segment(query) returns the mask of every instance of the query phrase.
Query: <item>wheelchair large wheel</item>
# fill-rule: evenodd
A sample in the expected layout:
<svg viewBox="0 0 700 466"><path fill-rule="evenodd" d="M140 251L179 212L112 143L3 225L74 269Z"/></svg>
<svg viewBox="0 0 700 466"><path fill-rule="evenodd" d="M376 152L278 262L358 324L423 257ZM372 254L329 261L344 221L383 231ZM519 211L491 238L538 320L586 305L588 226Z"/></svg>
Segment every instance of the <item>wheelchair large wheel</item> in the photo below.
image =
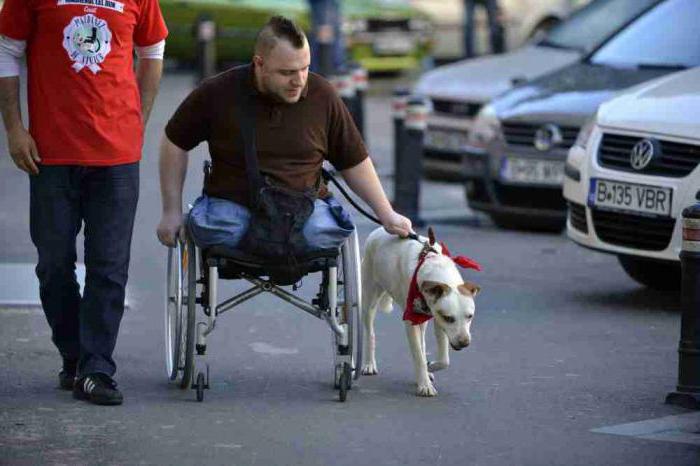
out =
<svg viewBox="0 0 700 466"><path fill-rule="evenodd" d="M180 376L179 384L180 388L190 388L194 366L195 323L196 297L196 251L193 242L189 239L184 242L179 241L175 248L171 248L168 255L165 324L166 370L170 380L176 380Z"/></svg>
<svg viewBox="0 0 700 466"><path fill-rule="evenodd" d="M183 296L183 271L181 266L182 250L182 246L179 240L174 248L169 248L167 261L166 282L165 323L165 352L166 372L169 379L174 381L177 376L180 357L180 335L182 328L180 324Z"/></svg>
<svg viewBox="0 0 700 466"><path fill-rule="evenodd" d="M361 286L359 244L356 230L342 246L338 264L337 285L337 318L339 322L347 331L347 338L342 339L335 335L334 340L335 357L334 374L334 387L344 391L352 387L352 379L358 379L361 373L359 368L362 358L362 347L361 302ZM344 366L349 357L349 367Z"/></svg>

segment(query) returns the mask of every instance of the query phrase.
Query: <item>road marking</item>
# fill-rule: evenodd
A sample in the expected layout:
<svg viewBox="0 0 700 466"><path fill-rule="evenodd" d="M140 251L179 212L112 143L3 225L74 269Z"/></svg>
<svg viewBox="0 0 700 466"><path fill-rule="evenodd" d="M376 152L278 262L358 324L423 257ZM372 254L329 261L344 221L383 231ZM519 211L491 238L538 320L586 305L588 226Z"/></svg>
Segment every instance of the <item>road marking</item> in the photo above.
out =
<svg viewBox="0 0 700 466"><path fill-rule="evenodd" d="M684 414L637 422L604 427L590 430L595 433L629 436L643 439L700 445L700 412L694 412L692 413Z"/></svg>
<svg viewBox="0 0 700 466"><path fill-rule="evenodd" d="M255 342L250 344L250 346L255 352L264 354L275 355L289 355L298 353L298 349L294 348L285 348L275 347L266 343L262 342Z"/></svg>
<svg viewBox="0 0 700 466"><path fill-rule="evenodd" d="M41 307L39 295L39 284L35 272L36 263L0 263L0 277L4 277L0 285L0 306L9 307ZM76 263L76 272L77 280L81 290L84 290L85 278L85 265L82 263ZM128 290L125 300L125 307L129 307Z"/></svg>

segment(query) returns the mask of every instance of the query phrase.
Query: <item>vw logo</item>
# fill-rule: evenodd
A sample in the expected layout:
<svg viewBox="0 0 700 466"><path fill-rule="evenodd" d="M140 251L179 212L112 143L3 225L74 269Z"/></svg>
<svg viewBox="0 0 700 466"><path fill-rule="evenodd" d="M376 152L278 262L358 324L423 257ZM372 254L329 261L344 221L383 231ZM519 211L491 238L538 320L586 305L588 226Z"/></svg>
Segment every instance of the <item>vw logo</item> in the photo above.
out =
<svg viewBox="0 0 700 466"><path fill-rule="evenodd" d="M563 142L562 134L559 128L553 124L548 124L539 128L535 133L534 144L535 148L540 151L547 151L559 145Z"/></svg>
<svg viewBox="0 0 700 466"><path fill-rule="evenodd" d="M656 141L649 139L644 139L635 144L632 149L630 155L630 164L633 169L640 171L645 169L651 162L658 151L658 144Z"/></svg>

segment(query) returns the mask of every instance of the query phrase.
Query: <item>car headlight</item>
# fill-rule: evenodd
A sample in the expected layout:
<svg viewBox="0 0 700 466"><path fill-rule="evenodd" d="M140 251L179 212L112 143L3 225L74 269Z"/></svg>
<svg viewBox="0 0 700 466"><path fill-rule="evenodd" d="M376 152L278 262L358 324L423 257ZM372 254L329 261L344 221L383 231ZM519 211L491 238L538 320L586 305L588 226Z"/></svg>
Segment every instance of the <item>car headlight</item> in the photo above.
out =
<svg viewBox="0 0 700 466"><path fill-rule="evenodd" d="M351 19L349 20L344 20L342 24L342 32L347 35L350 35L356 33L366 32L368 29L368 23L366 19Z"/></svg>
<svg viewBox="0 0 700 466"><path fill-rule="evenodd" d="M415 31L426 32L431 30L432 26L430 22L422 19L409 19L409 26L410 30Z"/></svg>
<svg viewBox="0 0 700 466"><path fill-rule="evenodd" d="M491 141L502 137L501 124L497 116L495 109L490 105L485 105L477 115L471 130L469 138L469 144L478 148L486 148Z"/></svg>
<svg viewBox="0 0 700 466"><path fill-rule="evenodd" d="M575 141L574 146L578 146L585 150L586 149L596 124L596 115L595 115L586 121L580 130Z"/></svg>

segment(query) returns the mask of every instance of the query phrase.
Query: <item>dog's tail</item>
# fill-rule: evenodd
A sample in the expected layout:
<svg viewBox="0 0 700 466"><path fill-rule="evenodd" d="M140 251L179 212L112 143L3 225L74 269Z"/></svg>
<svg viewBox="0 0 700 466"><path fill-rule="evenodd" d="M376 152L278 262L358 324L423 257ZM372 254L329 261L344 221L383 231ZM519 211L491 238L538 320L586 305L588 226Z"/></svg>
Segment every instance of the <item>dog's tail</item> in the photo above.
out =
<svg viewBox="0 0 700 466"><path fill-rule="evenodd" d="M377 308L381 311L385 313L391 313L393 309L393 299L388 292L384 292L380 297L377 304Z"/></svg>

